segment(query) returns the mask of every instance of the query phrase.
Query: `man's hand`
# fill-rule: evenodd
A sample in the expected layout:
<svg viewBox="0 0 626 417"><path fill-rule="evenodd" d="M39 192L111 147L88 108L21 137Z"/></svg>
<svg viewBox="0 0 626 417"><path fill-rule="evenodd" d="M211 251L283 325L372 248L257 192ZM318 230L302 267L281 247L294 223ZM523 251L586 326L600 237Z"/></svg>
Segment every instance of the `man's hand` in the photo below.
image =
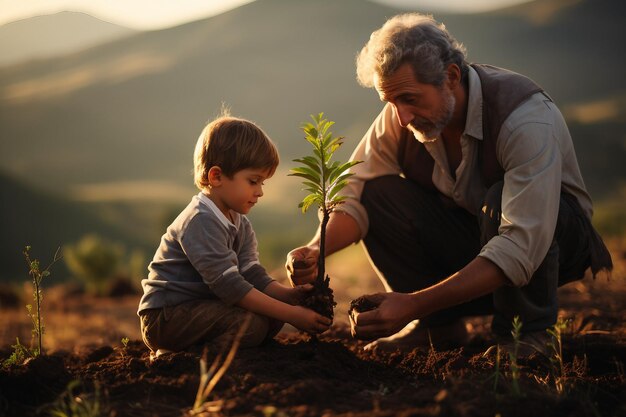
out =
<svg viewBox="0 0 626 417"><path fill-rule="evenodd" d="M354 338L367 340L376 339L389 336L396 333L406 326L409 322L417 318L417 312L414 294L409 294L391 292L363 296L373 303L379 306L375 309L361 313L354 311L350 314L351 332Z"/></svg>
<svg viewBox="0 0 626 417"><path fill-rule="evenodd" d="M299 306L294 306L289 318L288 323L301 330L310 333L321 333L327 330L331 324L331 320L309 309Z"/></svg>
<svg viewBox="0 0 626 417"><path fill-rule="evenodd" d="M318 271L319 248L315 246L304 246L297 248L288 253L285 267L292 286L300 285L314 282Z"/></svg>

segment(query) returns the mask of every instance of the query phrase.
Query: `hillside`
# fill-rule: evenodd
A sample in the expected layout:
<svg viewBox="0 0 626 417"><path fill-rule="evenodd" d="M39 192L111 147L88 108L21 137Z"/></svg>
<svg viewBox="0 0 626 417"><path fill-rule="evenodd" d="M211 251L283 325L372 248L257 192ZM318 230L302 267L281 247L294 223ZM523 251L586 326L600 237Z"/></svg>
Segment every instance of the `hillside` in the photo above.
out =
<svg viewBox="0 0 626 417"><path fill-rule="evenodd" d="M61 12L55 14L33 17L13 22L0 26L0 66L4 66L34 59L44 59L66 54L73 52L131 34L134 30L100 20L84 13L74 12Z"/></svg>
<svg viewBox="0 0 626 417"><path fill-rule="evenodd" d="M337 129L348 138L346 149L357 141L381 106L374 93L358 86L354 80L354 56L372 31L397 10L359 0L310 2L278 0L261 0L215 17L166 30L143 33L66 57L0 69L0 137L4 143L0 167L20 177L46 177L52 190L83 183L137 179L188 181L191 148L205 121L217 113L223 101L233 107L234 113L257 121L279 144L284 160L290 160L301 151L299 125L311 113L324 111L337 122ZM626 6L617 0L586 0L559 9L549 22L534 23L517 10L474 15L438 16L467 46L471 61L495 63L529 75L545 87L565 110L592 101L624 102L626 87L621 72L626 56L617 45L626 30L623 25L611 24ZM616 117L621 124L625 118L622 107ZM352 23L356 9L361 17Z"/></svg>
<svg viewBox="0 0 626 417"><path fill-rule="evenodd" d="M324 111L336 124L333 131L347 138L338 156L345 159L382 106L374 92L356 85L353 59L372 31L399 10L360 0L320 1L259 0L220 15L165 30L138 33L71 55L0 68L0 170L55 194L83 202L94 195L120 227L145 226L139 234L156 237L163 229L155 213L149 222L128 222L125 212L139 213L148 206L163 213L181 206L194 191L191 181L191 160L194 143L205 122L217 114L223 102L231 106L234 114L257 121L278 144L282 160L281 168L268 184L266 195L253 215L262 242L274 239L272 253L279 253L295 242L306 242L313 219L300 215L296 205L301 196L297 179L284 177L294 158L308 152L299 127L313 113ZM500 65L531 76L551 94L568 119L585 179L594 199L615 198L617 188L625 183L626 81L622 74L626 59L621 40L626 38L626 27L621 22L626 6L621 0L540 0L500 11L468 15L436 15L467 48L470 61ZM128 193L144 198L146 193L154 198L149 204L128 200ZM275 230L285 231L276 237Z"/></svg>
<svg viewBox="0 0 626 417"><path fill-rule="evenodd" d="M129 249L153 250L154 236L145 236L132 229L133 218L130 212L124 221L107 219L105 207L71 202L40 190L34 189L0 172L0 246L0 265L0 279L28 278L27 269L21 252L26 245L32 246L32 256L41 260L42 264L47 264L52 258L56 249L68 243L74 243L87 234L94 233L113 242L124 242ZM55 272L64 271L63 266L56 266ZM60 278L64 278L64 274L60 273Z"/></svg>

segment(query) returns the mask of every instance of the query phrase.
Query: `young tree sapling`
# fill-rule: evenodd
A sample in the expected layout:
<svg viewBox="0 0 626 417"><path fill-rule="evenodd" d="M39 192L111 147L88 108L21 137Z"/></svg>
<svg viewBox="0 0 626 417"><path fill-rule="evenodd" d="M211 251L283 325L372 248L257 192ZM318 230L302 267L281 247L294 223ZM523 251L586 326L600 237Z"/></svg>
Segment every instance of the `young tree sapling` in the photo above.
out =
<svg viewBox="0 0 626 417"><path fill-rule="evenodd" d="M347 162L331 161L332 156L342 144L343 137L333 137L330 127L335 123L326 119L323 113L311 116L314 123L307 123L302 126L306 140L313 146L313 155L295 159L301 166L292 169L289 175L303 178L304 189L310 193L302 201L299 206L304 214L314 204L318 206L321 214L320 235L320 252L318 262L318 272L314 284L314 290L307 295L302 304L331 319L333 318L333 308L336 304L334 300L333 292L329 285L330 278L325 272L325 251L326 229L331 213L347 198L338 194L347 184L347 180L352 174L349 169L362 161L351 161Z"/></svg>

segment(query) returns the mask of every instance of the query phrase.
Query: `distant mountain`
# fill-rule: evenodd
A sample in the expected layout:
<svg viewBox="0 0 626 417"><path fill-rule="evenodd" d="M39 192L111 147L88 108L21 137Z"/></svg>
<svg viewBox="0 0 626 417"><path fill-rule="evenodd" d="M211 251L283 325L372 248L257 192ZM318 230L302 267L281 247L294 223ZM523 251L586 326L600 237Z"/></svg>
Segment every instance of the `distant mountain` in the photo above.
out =
<svg viewBox="0 0 626 417"><path fill-rule="evenodd" d="M13 64L34 59L43 59L65 54L103 43L135 33L134 30L104 21L83 13L75 12L61 12L56 14L39 16L20 20L0 26L0 66Z"/></svg>
<svg viewBox="0 0 626 417"><path fill-rule="evenodd" d="M359 139L381 106L374 92L357 86L354 73L354 56L374 29L399 10L359 0L317 1L259 0L215 17L164 30L141 33L72 55L0 69L0 134L3 150L0 154L0 167L22 178L47 178L46 186L59 191L80 183L126 180L172 180L188 185L192 146L205 121L218 113L223 101L233 107L234 113L257 121L279 143L284 162L302 152L300 124L311 113L322 111L337 122L336 130L347 137L344 156ZM626 6L621 0L541 0L508 12L467 15L436 15L468 48L470 60L496 64L527 74L543 85L564 109L590 101L613 100L618 102L625 96L626 86L622 71L626 64L626 56L620 42L625 38L626 26L618 23ZM519 11L536 3L567 4L556 11L548 22L536 24Z"/></svg>
<svg viewBox="0 0 626 417"><path fill-rule="evenodd" d="M129 181L145 191L161 191L163 201L138 202L135 207L155 207L180 194L193 193L191 170L193 146L206 121L218 114L223 102L231 106L234 114L254 120L277 142L282 160L280 169L266 188L266 196L253 214L258 225L268 224L267 233L298 227L304 222L296 206L302 195L297 179L284 177L294 158L309 152L299 127L311 113L325 112L335 122L334 133L347 137L338 157L346 159L382 106L375 93L356 85L354 57L375 29L400 10L361 0L258 0L220 15L164 30L139 33L70 55L0 68L0 168L12 176L58 195L84 199L86 194L110 201L128 197ZM623 145L626 135L626 52L622 44L626 31L621 18L626 15L626 2L619 0L539 0L500 11L467 15L435 14L467 48L470 60L502 66L531 76L551 94L568 119L585 179L594 199L609 197L626 179L626 149ZM120 214L124 209L118 207L115 217L124 228L136 224ZM303 243L309 236L304 233L294 238ZM179 198L177 204L185 204L187 198Z"/></svg>

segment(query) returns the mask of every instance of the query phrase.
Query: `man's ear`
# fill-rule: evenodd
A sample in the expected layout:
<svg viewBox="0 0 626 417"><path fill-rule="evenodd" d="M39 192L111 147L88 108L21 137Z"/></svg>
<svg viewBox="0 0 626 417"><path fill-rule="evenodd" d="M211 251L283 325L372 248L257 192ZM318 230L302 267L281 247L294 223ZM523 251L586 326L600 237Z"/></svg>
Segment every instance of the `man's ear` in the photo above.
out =
<svg viewBox="0 0 626 417"><path fill-rule="evenodd" d="M460 67L456 64L450 64L447 69L447 78L446 82L450 90L454 90L461 82L461 78L462 76Z"/></svg>
<svg viewBox="0 0 626 417"><path fill-rule="evenodd" d="M213 166L209 169L207 177L209 186L210 187L217 187L221 185L223 175L224 175L220 167L218 166Z"/></svg>

